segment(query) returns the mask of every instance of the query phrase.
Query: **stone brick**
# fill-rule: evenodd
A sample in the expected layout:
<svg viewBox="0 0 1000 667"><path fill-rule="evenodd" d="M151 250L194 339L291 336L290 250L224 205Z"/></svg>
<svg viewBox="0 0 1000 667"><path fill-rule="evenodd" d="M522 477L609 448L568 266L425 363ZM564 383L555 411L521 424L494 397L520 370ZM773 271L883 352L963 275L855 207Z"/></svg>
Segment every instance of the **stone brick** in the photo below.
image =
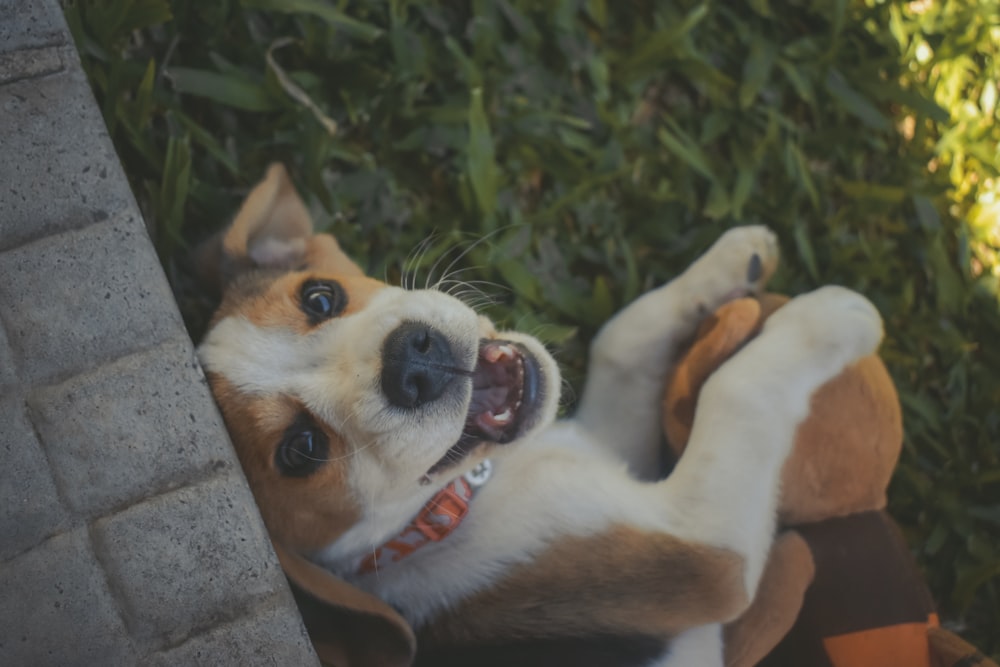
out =
<svg viewBox="0 0 1000 667"><path fill-rule="evenodd" d="M0 626L0 664L13 666L62 667L73 665L120 665L137 664L131 642L128 638L102 573L87 542L85 528L54 537L38 547L0 567Z"/></svg>
<svg viewBox="0 0 1000 667"><path fill-rule="evenodd" d="M94 546L123 603L128 626L134 637L175 645L193 633L246 613L249 605L286 587L286 583L267 540L262 523L242 476L234 474L160 496L93 524Z"/></svg>
<svg viewBox="0 0 1000 667"><path fill-rule="evenodd" d="M83 226L113 216L122 209L137 210L90 89L78 67L57 74L5 84L0 90L0 168L0 211L0 248L7 248L53 233Z"/></svg>
<svg viewBox="0 0 1000 667"><path fill-rule="evenodd" d="M215 667L219 665L268 666L275 667L317 665L318 662L300 618L291 606L292 600L288 595L288 604L282 604L263 611L256 611L250 616L218 627L202 635L195 637L179 647L162 654L152 663L158 667L172 667L179 665L194 667Z"/></svg>
<svg viewBox="0 0 1000 667"><path fill-rule="evenodd" d="M120 217L84 229L54 236L0 254L0 320L5 321L8 340L23 380L75 373L135 350L144 349L175 335L182 330L181 319L142 224L128 213Z"/></svg>
<svg viewBox="0 0 1000 667"><path fill-rule="evenodd" d="M0 388L14 383L16 379L16 375L14 371L14 362L12 353L8 344L6 334L2 326L0 326Z"/></svg>
<svg viewBox="0 0 1000 667"><path fill-rule="evenodd" d="M261 522L184 333L182 323L73 46L58 0L0 0L0 454L5 460L0 476L0 666L196 664L316 664Z"/></svg>
<svg viewBox="0 0 1000 667"><path fill-rule="evenodd" d="M55 386L34 392L29 399L31 414L65 498L75 511L93 515L179 485L186 479L227 468L236 468L231 447L222 436L224 427L218 415L189 341L185 338L143 353L133 355Z"/></svg>
<svg viewBox="0 0 1000 667"><path fill-rule="evenodd" d="M0 53L22 49L61 43L66 40L67 35L64 20L59 11L58 4L41 0L0 0L0 39Z"/></svg>
<svg viewBox="0 0 1000 667"><path fill-rule="evenodd" d="M3 462L3 470L0 474L0 543L0 560L7 559L35 545L65 527L68 520L59 500L44 454L25 417L23 404L19 397L10 396L0 399L0 456Z"/></svg>
<svg viewBox="0 0 1000 667"><path fill-rule="evenodd" d="M4 54L0 52L0 85L20 79L34 77L59 71L64 68L63 59L63 53L64 47L41 47L43 48L28 49Z"/></svg>

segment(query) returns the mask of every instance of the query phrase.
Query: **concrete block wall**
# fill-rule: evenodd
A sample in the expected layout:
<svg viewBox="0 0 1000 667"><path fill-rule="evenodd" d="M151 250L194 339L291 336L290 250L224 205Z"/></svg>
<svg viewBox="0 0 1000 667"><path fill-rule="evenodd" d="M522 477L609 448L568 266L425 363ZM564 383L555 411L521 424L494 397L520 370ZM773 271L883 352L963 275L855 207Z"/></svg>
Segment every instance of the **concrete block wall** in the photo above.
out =
<svg viewBox="0 0 1000 667"><path fill-rule="evenodd" d="M220 419L76 55L57 0L0 0L0 457L0 665L318 665Z"/></svg>

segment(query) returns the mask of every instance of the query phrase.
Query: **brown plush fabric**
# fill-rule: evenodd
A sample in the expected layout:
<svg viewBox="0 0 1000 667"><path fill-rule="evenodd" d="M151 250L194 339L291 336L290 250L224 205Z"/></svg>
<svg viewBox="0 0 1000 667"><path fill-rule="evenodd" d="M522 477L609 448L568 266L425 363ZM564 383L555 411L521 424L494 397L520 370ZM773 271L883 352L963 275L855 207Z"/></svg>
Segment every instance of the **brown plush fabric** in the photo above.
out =
<svg viewBox="0 0 1000 667"><path fill-rule="evenodd" d="M783 472L783 485L778 520L783 526L799 525L886 507L886 491L901 450L903 435L901 410L894 385L882 361L875 355L860 360L818 390L813 396L810 415L800 427L796 437L796 444Z"/></svg>
<svg viewBox="0 0 1000 667"><path fill-rule="evenodd" d="M668 380L664 403L663 424L668 443L675 455L679 456L689 438L694 419L698 395L705 381L718 367L759 331L763 320L760 303L754 298L743 298L725 304L703 321L696 335L696 341L676 367L673 374Z"/></svg>
<svg viewBox="0 0 1000 667"><path fill-rule="evenodd" d="M725 656L725 667L752 667L758 664L788 632L795 623L807 589L812 582L815 572L815 567L809 547L801 535L793 531L788 531L778 537L772 549L755 598L738 622L731 623L724 628Z"/></svg>
<svg viewBox="0 0 1000 667"><path fill-rule="evenodd" d="M814 667L930 667L927 629L937 625L933 602L897 527L883 511L873 511L796 527L809 545L816 567L813 584L807 591L796 625L761 665L769 666L806 665Z"/></svg>
<svg viewBox="0 0 1000 667"><path fill-rule="evenodd" d="M881 360L873 355L851 366L812 395L810 415L797 431L795 446L783 470L778 523L788 531L773 551L755 601L746 613L726 628L728 667L747 667L773 646L798 615L793 628L764 664L827 667L891 667L895 665L930 667L926 629L935 622L930 597L891 519L881 511L886 502L885 492L903 442L901 412L895 388ZM759 301L751 297L730 302L708 317L666 387L664 402L664 429L672 450L680 456L690 432L700 389L711 374L761 330L768 315L787 300L767 294ZM815 582L803 578L815 567Z"/></svg>

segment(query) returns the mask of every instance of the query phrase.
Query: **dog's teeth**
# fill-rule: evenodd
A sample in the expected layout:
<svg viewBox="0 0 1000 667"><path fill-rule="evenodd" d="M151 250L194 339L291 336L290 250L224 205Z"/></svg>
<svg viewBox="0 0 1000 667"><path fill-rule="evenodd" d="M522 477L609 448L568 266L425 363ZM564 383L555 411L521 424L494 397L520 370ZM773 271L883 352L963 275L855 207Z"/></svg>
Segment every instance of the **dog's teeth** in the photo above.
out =
<svg viewBox="0 0 1000 667"><path fill-rule="evenodd" d="M509 422L513 417L513 413L510 408L506 408L502 413L494 415L491 417L493 421L499 424L505 424Z"/></svg>
<svg viewBox="0 0 1000 667"><path fill-rule="evenodd" d="M514 358L516 354L513 348L506 344L492 344L485 347L482 351L481 356L489 363L495 363L502 359L509 359Z"/></svg>

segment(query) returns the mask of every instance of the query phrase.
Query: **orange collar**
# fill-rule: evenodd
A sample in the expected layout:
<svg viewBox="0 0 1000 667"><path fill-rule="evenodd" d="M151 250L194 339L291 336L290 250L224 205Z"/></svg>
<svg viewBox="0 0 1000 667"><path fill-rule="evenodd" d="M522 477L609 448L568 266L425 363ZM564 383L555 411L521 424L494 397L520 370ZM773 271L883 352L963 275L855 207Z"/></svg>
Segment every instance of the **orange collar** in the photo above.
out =
<svg viewBox="0 0 1000 667"><path fill-rule="evenodd" d="M357 574L369 574L404 558L428 543L442 540L458 528L468 512L469 505L477 490L491 477L492 467L490 460L484 460L471 471L449 483L429 500L413 520L395 537L376 549L361 561Z"/></svg>

